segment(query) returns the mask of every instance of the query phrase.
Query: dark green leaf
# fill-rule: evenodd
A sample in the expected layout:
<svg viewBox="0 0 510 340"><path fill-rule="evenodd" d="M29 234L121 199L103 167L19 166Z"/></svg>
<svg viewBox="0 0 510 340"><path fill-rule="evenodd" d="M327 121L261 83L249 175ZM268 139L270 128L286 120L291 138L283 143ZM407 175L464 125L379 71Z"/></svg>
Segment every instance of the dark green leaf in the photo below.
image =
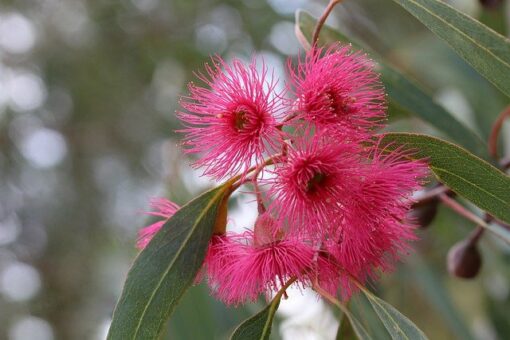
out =
<svg viewBox="0 0 510 340"><path fill-rule="evenodd" d="M414 280L405 284L410 284L415 285L420 288L429 303L437 312L444 321L447 326L456 334L457 338L465 340L473 340L474 338L471 331L458 308L453 302L443 282L428 264L424 262L419 253L415 253L406 267L409 272L405 276Z"/></svg>
<svg viewBox="0 0 510 340"><path fill-rule="evenodd" d="M347 340L356 339L356 336L352 327L350 323L344 316L344 314L342 314L339 320L339 324L335 340Z"/></svg>
<svg viewBox="0 0 510 340"><path fill-rule="evenodd" d="M398 105L404 108L444 133L452 139L477 155L484 158L488 158L487 149L486 145L481 138L459 121L449 112L441 106L435 103L431 97L418 87L418 85L406 78L396 70L389 67L383 67L381 70L382 77L388 96Z"/></svg>
<svg viewBox="0 0 510 340"><path fill-rule="evenodd" d="M373 340L369 333L365 328L363 324L352 314L348 307L344 305L338 301L334 300L333 302L342 312L345 317L341 320L341 324L337 335L337 338L344 332L352 337L352 333L354 333L358 339L363 340ZM347 320L344 320L346 316Z"/></svg>
<svg viewBox="0 0 510 340"><path fill-rule="evenodd" d="M507 95L510 95L510 41L506 38L484 25L441 1L435 0L392 0L404 8L429 28L434 33L444 40L463 58L481 74Z"/></svg>
<svg viewBox="0 0 510 340"><path fill-rule="evenodd" d="M371 340L373 339L369 334L361 322L356 318L349 312L350 313L346 313L347 318L349 321L350 326L356 335L359 340Z"/></svg>
<svg viewBox="0 0 510 340"><path fill-rule="evenodd" d="M203 261L208 243L211 237L218 210L221 204L227 187L222 186L205 193L184 206L170 219L166 223L144 250L139 254L128 274L121 297L116 307L107 339L157 339L163 330L164 325L185 291L192 283Z"/></svg>
<svg viewBox="0 0 510 340"><path fill-rule="evenodd" d="M380 319L371 306L371 305L367 298L362 294L357 294L351 298L349 304L349 310L353 315L357 317L364 326L368 334L372 334L376 340L387 340L391 339Z"/></svg>
<svg viewBox="0 0 510 340"><path fill-rule="evenodd" d="M427 339L426 335L411 321L392 306L383 300L374 295L366 289L364 287L362 290L369 301L393 340L412 340Z"/></svg>
<svg viewBox="0 0 510 340"><path fill-rule="evenodd" d="M488 158L486 145L475 133L460 122L449 112L444 108L433 101L432 97L423 90L413 81L407 78L394 68L389 65L384 63L374 52L370 51L370 55L377 60L380 66L379 71L387 93L389 98L389 115L391 119L396 113L398 116L411 115L415 115L433 126L450 137L455 141L474 153L484 158ZM316 22L316 19L306 12L299 10L296 14L297 32L302 38L309 42ZM319 37L319 44L323 45L333 43L339 41L348 43L352 43L355 49L359 49L370 50L365 46L361 47L361 44L355 42L329 27L324 26Z"/></svg>
<svg viewBox="0 0 510 340"><path fill-rule="evenodd" d="M488 163L456 145L434 137L425 135L404 133L388 133L383 138L382 145L388 144L392 147L404 146L415 151L413 158L427 159L430 168L438 178L442 182L457 193L504 222L510 223L510 177ZM507 229L491 226L491 230L509 241L508 233L501 233Z"/></svg>
<svg viewBox="0 0 510 340"><path fill-rule="evenodd" d="M280 302L281 294L278 294L268 306L252 317L246 320L240 325L235 330L231 337L231 340L268 340L271 332L273 319Z"/></svg>

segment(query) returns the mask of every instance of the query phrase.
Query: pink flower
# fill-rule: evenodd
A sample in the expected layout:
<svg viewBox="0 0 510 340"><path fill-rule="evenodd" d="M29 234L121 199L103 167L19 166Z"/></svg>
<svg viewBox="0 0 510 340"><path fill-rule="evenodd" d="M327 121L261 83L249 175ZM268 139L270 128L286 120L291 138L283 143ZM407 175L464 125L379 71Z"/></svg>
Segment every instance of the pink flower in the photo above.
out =
<svg viewBox="0 0 510 340"><path fill-rule="evenodd" d="M277 119L282 108L280 102L281 94L276 92L276 82L263 64L262 69L259 73L254 60L248 65L243 64L240 60L234 59L230 65L226 64L220 57L212 58L213 66L205 66L206 74L199 74L198 78L206 84L207 88L197 86L191 82L189 86L190 96L182 98L181 105L188 112L178 112L178 116L183 122L186 128L180 131L185 133L185 153L200 154L201 158L194 163L194 167L204 167L204 174L218 179L244 172L253 165L259 163L263 160L263 154L281 142L280 131L277 127Z"/></svg>
<svg viewBox="0 0 510 340"><path fill-rule="evenodd" d="M307 235L314 235L315 239L319 239L333 228L337 227L338 217L344 209L344 201L350 197L350 192L359 184L360 170L364 165L360 161L361 148L346 139L342 141L322 133L313 135L307 133L297 139L292 147L289 147L287 157L282 157L275 165L273 178L267 180L269 194L274 200L270 206L270 210L279 215L281 220L288 224L292 229L299 229Z"/></svg>
<svg viewBox="0 0 510 340"><path fill-rule="evenodd" d="M353 285L349 276L339 264L335 257L331 254L324 250L323 250L318 253L315 270L310 273L310 280L317 283L321 288L327 291L330 295L337 296L340 290L341 296L347 300L349 296L344 294L347 292L351 292Z"/></svg>
<svg viewBox="0 0 510 340"><path fill-rule="evenodd" d="M297 99L295 104L296 118L315 124L319 128L331 128L332 131L347 130L364 134L368 131L381 126L383 121L386 117L384 88L379 80L379 75L373 71L372 62L359 52L353 52L349 46L341 46L337 44L327 49L313 48L307 53L305 59L300 61L295 70L289 62L289 72L294 93Z"/></svg>
<svg viewBox="0 0 510 340"><path fill-rule="evenodd" d="M392 269L395 261L404 253L409 251L409 241L415 240L412 221L408 220L407 215L412 201L411 196L413 192L421 187L421 182L426 173L426 167L422 162L409 160L408 155L400 150L396 150L387 154L383 151L374 148L370 162L367 166L360 185L353 189L351 198L345 204L344 214L339 223L336 236L326 242L326 248L332 254L342 269L362 282L369 278L375 278L380 270L387 271ZM341 294L345 297L350 296L353 285Z"/></svg>
<svg viewBox="0 0 510 340"><path fill-rule="evenodd" d="M143 250L154 236L162 227L170 217L172 217L179 208L179 206L165 198L153 198L150 203L151 208L155 211L147 212L145 214L153 216L160 217L160 220L152 224L141 229L138 234L138 239L136 245L137 249Z"/></svg>
<svg viewBox="0 0 510 340"><path fill-rule="evenodd" d="M227 234L227 240L216 244L215 252L217 256L214 261L207 263L213 266L214 270L208 269L209 281L213 293L222 301L230 305L235 305L249 301L254 301L261 294L277 291L287 281L293 277L304 278L306 270L310 268L313 258L314 251L310 246L293 237L276 238L271 236L275 232L271 232L263 237L255 235L259 232L256 223L255 232L250 231L240 234ZM261 227L265 229L270 220L266 218ZM263 243L258 243L264 239Z"/></svg>
<svg viewBox="0 0 510 340"><path fill-rule="evenodd" d="M202 269L199 273L199 278L197 284L201 279L204 273L207 274L209 284L212 286L217 286L219 283L215 281L219 276L219 274L224 267L232 261L232 257L227 251L229 248L231 243L231 239L225 234L221 235L213 235L209 243L204 262Z"/></svg>
<svg viewBox="0 0 510 340"><path fill-rule="evenodd" d="M411 194L420 187L427 170L422 162L410 160L409 154L400 150L379 150L377 145L361 147L351 142L342 142L338 139L320 133L313 136L303 135L288 151L288 155L275 165L275 176L269 180L271 196L274 200L269 209L275 214L279 214L283 223L298 233L300 240L322 246L313 271L308 272L318 280L319 285L332 294L340 291L343 298L347 300L355 289L351 276L362 282L375 277L378 271L392 269L393 264L401 255L409 250L408 242L415 239L412 223L406 216L412 202Z"/></svg>

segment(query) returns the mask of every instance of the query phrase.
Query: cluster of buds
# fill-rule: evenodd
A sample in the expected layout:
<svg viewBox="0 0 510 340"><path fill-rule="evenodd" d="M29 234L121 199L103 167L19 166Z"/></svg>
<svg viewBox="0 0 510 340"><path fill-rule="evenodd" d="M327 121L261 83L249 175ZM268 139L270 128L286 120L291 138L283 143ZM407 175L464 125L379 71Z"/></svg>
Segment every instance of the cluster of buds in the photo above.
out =
<svg viewBox="0 0 510 340"><path fill-rule="evenodd" d="M184 152L199 155L193 166L203 169L204 175L220 180L239 178L236 186L244 184L257 200L259 215L253 227L241 233L217 229L210 242L200 277L207 280L213 294L225 303L235 305L254 300L262 294L270 295L292 280L301 287L318 287L332 295L347 299L357 287L352 281L365 282L392 268L398 258L409 251L409 242L416 238L414 234L415 222L409 215L413 192L420 189L427 170L423 162L412 160L406 150L382 145L376 131L385 125L386 116L385 93L373 64L365 55L352 51L349 46L334 45L326 49L313 48L295 63L288 61L288 83L281 85L266 65L253 60L248 64L234 58L229 64L217 56L197 76L203 85L189 84L189 95L181 98L182 111L177 113L184 126ZM165 199L154 202L155 213L163 219L141 230L138 245L141 249L179 207Z"/></svg>

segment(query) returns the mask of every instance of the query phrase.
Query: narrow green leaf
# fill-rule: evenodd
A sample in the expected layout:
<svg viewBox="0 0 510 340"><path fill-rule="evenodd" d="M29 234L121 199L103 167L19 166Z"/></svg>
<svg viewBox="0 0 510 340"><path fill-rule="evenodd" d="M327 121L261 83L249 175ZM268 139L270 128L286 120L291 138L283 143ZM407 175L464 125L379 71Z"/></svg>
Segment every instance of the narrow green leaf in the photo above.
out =
<svg viewBox="0 0 510 340"><path fill-rule="evenodd" d="M427 263L426 264L417 251L412 257L412 259L405 268L409 273L403 276L412 280L405 284L411 284L420 288L429 303L438 313L445 323L457 337L458 339L469 340L474 340L471 329L468 326L463 316L459 311L457 306L455 305L442 280Z"/></svg>
<svg viewBox="0 0 510 340"><path fill-rule="evenodd" d="M138 256L129 272L121 296L114 312L111 326L108 335L108 339L156 339L161 333L167 320L184 293L192 283L203 261L208 243L212 235L212 230L215 223L218 210L222 202L227 186L222 186L205 193L184 206L171 218L164 225L149 244Z"/></svg>
<svg viewBox="0 0 510 340"><path fill-rule="evenodd" d="M354 336L354 332L352 331L352 327L349 325L345 325L349 322L347 322L344 317L344 314L340 314L338 318L339 324L337 330L336 337L335 335L335 340L340 340L350 337Z"/></svg>
<svg viewBox="0 0 510 340"><path fill-rule="evenodd" d="M373 335L376 340L390 340L391 338L378 316L372 308L370 303L366 297L362 294L357 294L352 297L349 303L349 309L353 315L355 315L361 322L369 334Z"/></svg>
<svg viewBox="0 0 510 340"><path fill-rule="evenodd" d="M344 312L346 315L350 325L356 336L359 340L371 340L373 339L360 321L349 312Z"/></svg>
<svg viewBox="0 0 510 340"><path fill-rule="evenodd" d="M268 340L271 332L272 324L276 311L278 308L281 298L285 292L286 289L295 282L296 278L293 278L288 281L277 293L269 305L260 312L252 317L246 320L236 328L230 339L233 340Z"/></svg>
<svg viewBox="0 0 510 340"><path fill-rule="evenodd" d="M277 295L270 304L261 311L252 317L246 320L240 325L237 327L231 337L231 340L268 340L271 332L273 319L276 311L280 303L281 295Z"/></svg>
<svg viewBox="0 0 510 340"><path fill-rule="evenodd" d="M383 300L374 295L365 288L361 289L384 325L393 340L412 340L427 339L426 335L411 321L392 306Z"/></svg>
<svg viewBox="0 0 510 340"><path fill-rule="evenodd" d="M378 61L381 78L389 98L388 108L390 119L396 114L397 116L414 115L420 118L433 126L469 150L483 158L488 158L487 149L486 145L475 133L460 122L447 110L433 101L432 97L423 90L418 84L406 77L394 68L382 61L380 57L366 47L346 37L328 26L324 26L319 37L319 44L324 45L340 41L346 43L351 43L355 49L363 49L369 52L371 56ZM317 20L307 12L299 10L296 14L296 33L309 43Z"/></svg>
<svg viewBox="0 0 510 340"><path fill-rule="evenodd" d="M344 305L335 299L333 298L331 302L340 309L345 317L341 320L341 324L338 331L337 338L344 332L352 337L352 333L354 333L358 339L363 340L371 340L373 339L370 334L365 328L363 324L352 314L348 307ZM347 320L344 320L346 316Z"/></svg>
<svg viewBox="0 0 510 340"><path fill-rule="evenodd" d="M458 146L435 137L420 134L398 133L389 133L384 135L381 146L388 145L392 147L404 146L415 151L413 157L427 160L430 168L438 178L442 182L457 193L504 222L510 223L510 177L488 163ZM492 231L509 241L508 233L501 232L507 229L490 226Z"/></svg>
<svg viewBox="0 0 510 340"><path fill-rule="evenodd" d="M445 41L476 70L490 81L504 93L510 97L510 40L470 17L460 12L443 2L436 0L393 0L418 19L434 33Z"/></svg>
<svg viewBox="0 0 510 340"><path fill-rule="evenodd" d="M418 85L405 77L397 71L389 67L382 67L381 72L386 91L389 97L394 99L395 104L402 107L436 128L448 136L454 141L460 144L477 155L483 158L488 159L487 147L480 137L458 120L449 112L443 107L435 103L430 95L421 90Z"/></svg>

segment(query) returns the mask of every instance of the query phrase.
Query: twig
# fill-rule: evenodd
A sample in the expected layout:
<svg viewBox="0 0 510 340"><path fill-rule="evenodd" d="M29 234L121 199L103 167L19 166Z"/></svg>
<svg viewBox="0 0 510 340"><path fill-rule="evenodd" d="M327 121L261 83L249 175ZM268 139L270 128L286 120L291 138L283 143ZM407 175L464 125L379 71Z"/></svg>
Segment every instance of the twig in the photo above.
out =
<svg viewBox="0 0 510 340"><path fill-rule="evenodd" d="M329 4L328 5L322 15L319 19L314 30L312 40L312 46L316 46L317 44L320 32L326 20L335 6L344 0L330 0Z"/></svg>
<svg viewBox="0 0 510 340"><path fill-rule="evenodd" d="M286 300L288 297L286 291L297 279L297 277L293 277L290 279L284 285L283 283L281 288L275 296L274 300L276 300L277 297L279 299L283 296Z"/></svg>
<svg viewBox="0 0 510 340"><path fill-rule="evenodd" d="M336 306L345 313L349 313L345 305L344 305L337 299L326 291L315 282L312 287L313 291L314 290L328 301Z"/></svg>
<svg viewBox="0 0 510 340"><path fill-rule="evenodd" d="M413 205L413 207L419 207L427 204L437 198L439 195L444 194L450 195L453 192L449 188L441 184L429 190L419 197Z"/></svg>
<svg viewBox="0 0 510 340"><path fill-rule="evenodd" d="M482 226L478 225L475 230L474 229L468 237L467 240L469 244L469 245L473 246L476 244L483 234L485 230Z"/></svg>
<svg viewBox="0 0 510 340"><path fill-rule="evenodd" d="M508 170L510 167L510 157L507 157L500 160L500 165L503 170Z"/></svg>
<svg viewBox="0 0 510 340"><path fill-rule="evenodd" d="M248 169L244 174L238 175L228 181L234 183L231 185L230 192L231 193L238 189L240 186L250 180L251 180L251 176L249 179L247 175L247 174L252 173L251 172L256 170L260 167L264 167L268 165L274 164L274 160L277 158L282 156L282 154L275 154L265 159L263 163L257 166L254 166Z"/></svg>
<svg viewBox="0 0 510 340"><path fill-rule="evenodd" d="M262 164L261 166L257 167L252 176L252 180L254 188L255 196L256 194L258 212L259 214L263 214L266 210L265 206L264 205L263 199L258 183L258 176L263 169L266 165L267 164Z"/></svg>
<svg viewBox="0 0 510 340"><path fill-rule="evenodd" d="M496 159L498 158L497 151L498 138L503 124L506 118L510 117L510 106L508 106L501 112L497 119L494 123L488 140L488 147L490 155Z"/></svg>
<svg viewBox="0 0 510 340"><path fill-rule="evenodd" d="M456 212L460 215L470 220L476 224L483 227L487 225L487 223L482 219L464 207L446 194L440 194L439 197L444 204Z"/></svg>

